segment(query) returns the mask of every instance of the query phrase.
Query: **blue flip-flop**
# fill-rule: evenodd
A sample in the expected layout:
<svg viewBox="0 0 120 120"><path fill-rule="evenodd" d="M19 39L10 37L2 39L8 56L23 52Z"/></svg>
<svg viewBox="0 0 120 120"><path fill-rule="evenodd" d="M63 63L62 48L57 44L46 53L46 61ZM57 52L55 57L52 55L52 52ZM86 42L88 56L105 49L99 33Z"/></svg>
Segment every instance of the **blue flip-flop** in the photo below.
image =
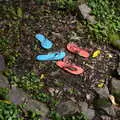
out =
<svg viewBox="0 0 120 120"><path fill-rule="evenodd" d="M41 34L37 34L36 33L35 38L41 42L41 46L46 49L50 49L52 46L54 44L43 35Z"/></svg>
<svg viewBox="0 0 120 120"><path fill-rule="evenodd" d="M56 52L50 53L44 55L40 55L36 56L36 60L43 61L54 60L52 61L56 60L60 60L64 58L66 54L65 52L61 51L60 52Z"/></svg>

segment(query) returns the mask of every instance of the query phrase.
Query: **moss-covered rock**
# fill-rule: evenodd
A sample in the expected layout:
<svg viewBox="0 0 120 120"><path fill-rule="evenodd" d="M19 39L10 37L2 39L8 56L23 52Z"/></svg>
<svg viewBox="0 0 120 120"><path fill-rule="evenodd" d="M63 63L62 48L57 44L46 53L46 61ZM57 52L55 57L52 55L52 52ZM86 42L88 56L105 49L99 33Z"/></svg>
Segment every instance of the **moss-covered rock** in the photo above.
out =
<svg viewBox="0 0 120 120"><path fill-rule="evenodd" d="M117 102L118 101L120 104L120 80L113 78L111 84L111 89L112 87L111 92L115 97Z"/></svg>
<svg viewBox="0 0 120 120"><path fill-rule="evenodd" d="M100 98L102 99L98 99L94 100L94 106L97 108L107 107L111 105L110 101L106 98Z"/></svg>

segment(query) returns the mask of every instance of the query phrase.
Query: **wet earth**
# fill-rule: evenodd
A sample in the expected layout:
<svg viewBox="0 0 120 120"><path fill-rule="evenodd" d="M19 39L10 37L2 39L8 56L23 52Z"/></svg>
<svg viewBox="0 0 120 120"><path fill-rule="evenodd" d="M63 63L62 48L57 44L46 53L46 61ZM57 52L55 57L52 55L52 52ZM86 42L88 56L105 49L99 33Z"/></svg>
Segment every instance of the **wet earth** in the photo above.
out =
<svg viewBox="0 0 120 120"><path fill-rule="evenodd" d="M1 39L8 39L10 43L9 46L9 51L6 52L2 50L0 52L5 58L6 64L8 61L8 55L13 56L19 54L17 58L14 65L9 67L19 76L23 76L26 72L35 72L39 76L44 73L45 77L44 81L45 87L42 89L46 92L53 95L54 97L62 102L69 100L71 100L77 103L82 102L87 102L88 106L93 106L93 100L96 96L96 89L101 80L105 81L103 87L106 85L111 93L111 80L117 75L116 71L118 66L119 60L119 51L113 48L109 44L97 41L93 38L84 23L85 21L80 17L79 11L75 13L63 11L56 9L56 7L49 3L42 5L37 3L33 1L27 2L8 2L0 4L0 9L2 17L0 20L0 33ZM79 75L73 75L63 70L56 66L56 61L45 61L41 62L35 60L35 56L39 54L46 54L49 52L59 51L64 50L70 58L71 61L77 65L81 66L84 70L84 73ZM66 46L69 42L74 42L78 44L81 48L87 49L90 54L90 58L86 59L78 55L73 54L67 51ZM53 48L46 50L41 47L39 42L34 38L37 33L43 34L54 43ZM92 57L93 52L98 49L101 51L100 55L95 58ZM22 8L22 16L20 12L16 13L18 7ZM14 52L11 52L10 49L14 49ZM52 89L54 92L53 94ZM116 78L119 79L119 77Z"/></svg>

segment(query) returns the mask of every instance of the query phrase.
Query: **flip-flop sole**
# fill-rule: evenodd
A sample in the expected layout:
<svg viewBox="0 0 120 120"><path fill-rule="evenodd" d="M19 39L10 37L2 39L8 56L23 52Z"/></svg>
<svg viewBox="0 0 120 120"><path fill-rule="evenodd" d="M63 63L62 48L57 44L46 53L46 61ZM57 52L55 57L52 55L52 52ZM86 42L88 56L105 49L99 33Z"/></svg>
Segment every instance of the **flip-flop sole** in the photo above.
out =
<svg viewBox="0 0 120 120"><path fill-rule="evenodd" d="M41 46L46 49L50 49L52 46L54 44L43 35L41 34L37 34L36 33L35 38L41 42Z"/></svg>
<svg viewBox="0 0 120 120"><path fill-rule="evenodd" d="M64 70L72 74L77 75L81 74L85 71L80 67L75 65L64 63L66 62L61 61L57 61L56 64L58 66Z"/></svg>
<svg viewBox="0 0 120 120"><path fill-rule="evenodd" d="M89 57L89 53L85 50L81 49L83 48L77 47L79 46L74 43L68 43L67 45L67 49L71 52L79 55L83 57L88 58Z"/></svg>
<svg viewBox="0 0 120 120"><path fill-rule="evenodd" d="M66 54L65 52L56 52L52 53L49 53L45 55L38 55L36 58L36 60L43 61L54 60L52 61L56 60L60 60L64 58Z"/></svg>

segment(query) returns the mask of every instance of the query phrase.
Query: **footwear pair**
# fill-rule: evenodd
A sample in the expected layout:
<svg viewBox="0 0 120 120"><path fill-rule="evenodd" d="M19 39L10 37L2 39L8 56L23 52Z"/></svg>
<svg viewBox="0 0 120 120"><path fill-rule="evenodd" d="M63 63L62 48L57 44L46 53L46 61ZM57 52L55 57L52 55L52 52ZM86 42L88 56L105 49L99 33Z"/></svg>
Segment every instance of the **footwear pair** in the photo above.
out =
<svg viewBox="0 0 120 120"><path fill-rule="evenodd" d="M77 75L83 73L84 71L81 67L76 65L73 63L69 62L68 58L64 58L63 62L62 60L56 62L56 65L63 69L64 70L72 74ZM84 50L74 43L72 42L70 43L68 43L67 46L68 51L73 52L71 53L77 54L83 57L88 58L89 57L89 53L85 50Z"/></svg>
<svg viewBox="0 0 120 120"><path fill-rule="evenodd" d="M66 54L64 53L66 52L60 51L59 52L55 52L46 54L44 55L40 55L36 56L36 60L42 61L53 60L60 60L64 58ZM47 39L44 35L40 34L36 34L35 38L41 43L41 45L44 49L48 49L52 48L53 44L50 40Z"/></svg>

